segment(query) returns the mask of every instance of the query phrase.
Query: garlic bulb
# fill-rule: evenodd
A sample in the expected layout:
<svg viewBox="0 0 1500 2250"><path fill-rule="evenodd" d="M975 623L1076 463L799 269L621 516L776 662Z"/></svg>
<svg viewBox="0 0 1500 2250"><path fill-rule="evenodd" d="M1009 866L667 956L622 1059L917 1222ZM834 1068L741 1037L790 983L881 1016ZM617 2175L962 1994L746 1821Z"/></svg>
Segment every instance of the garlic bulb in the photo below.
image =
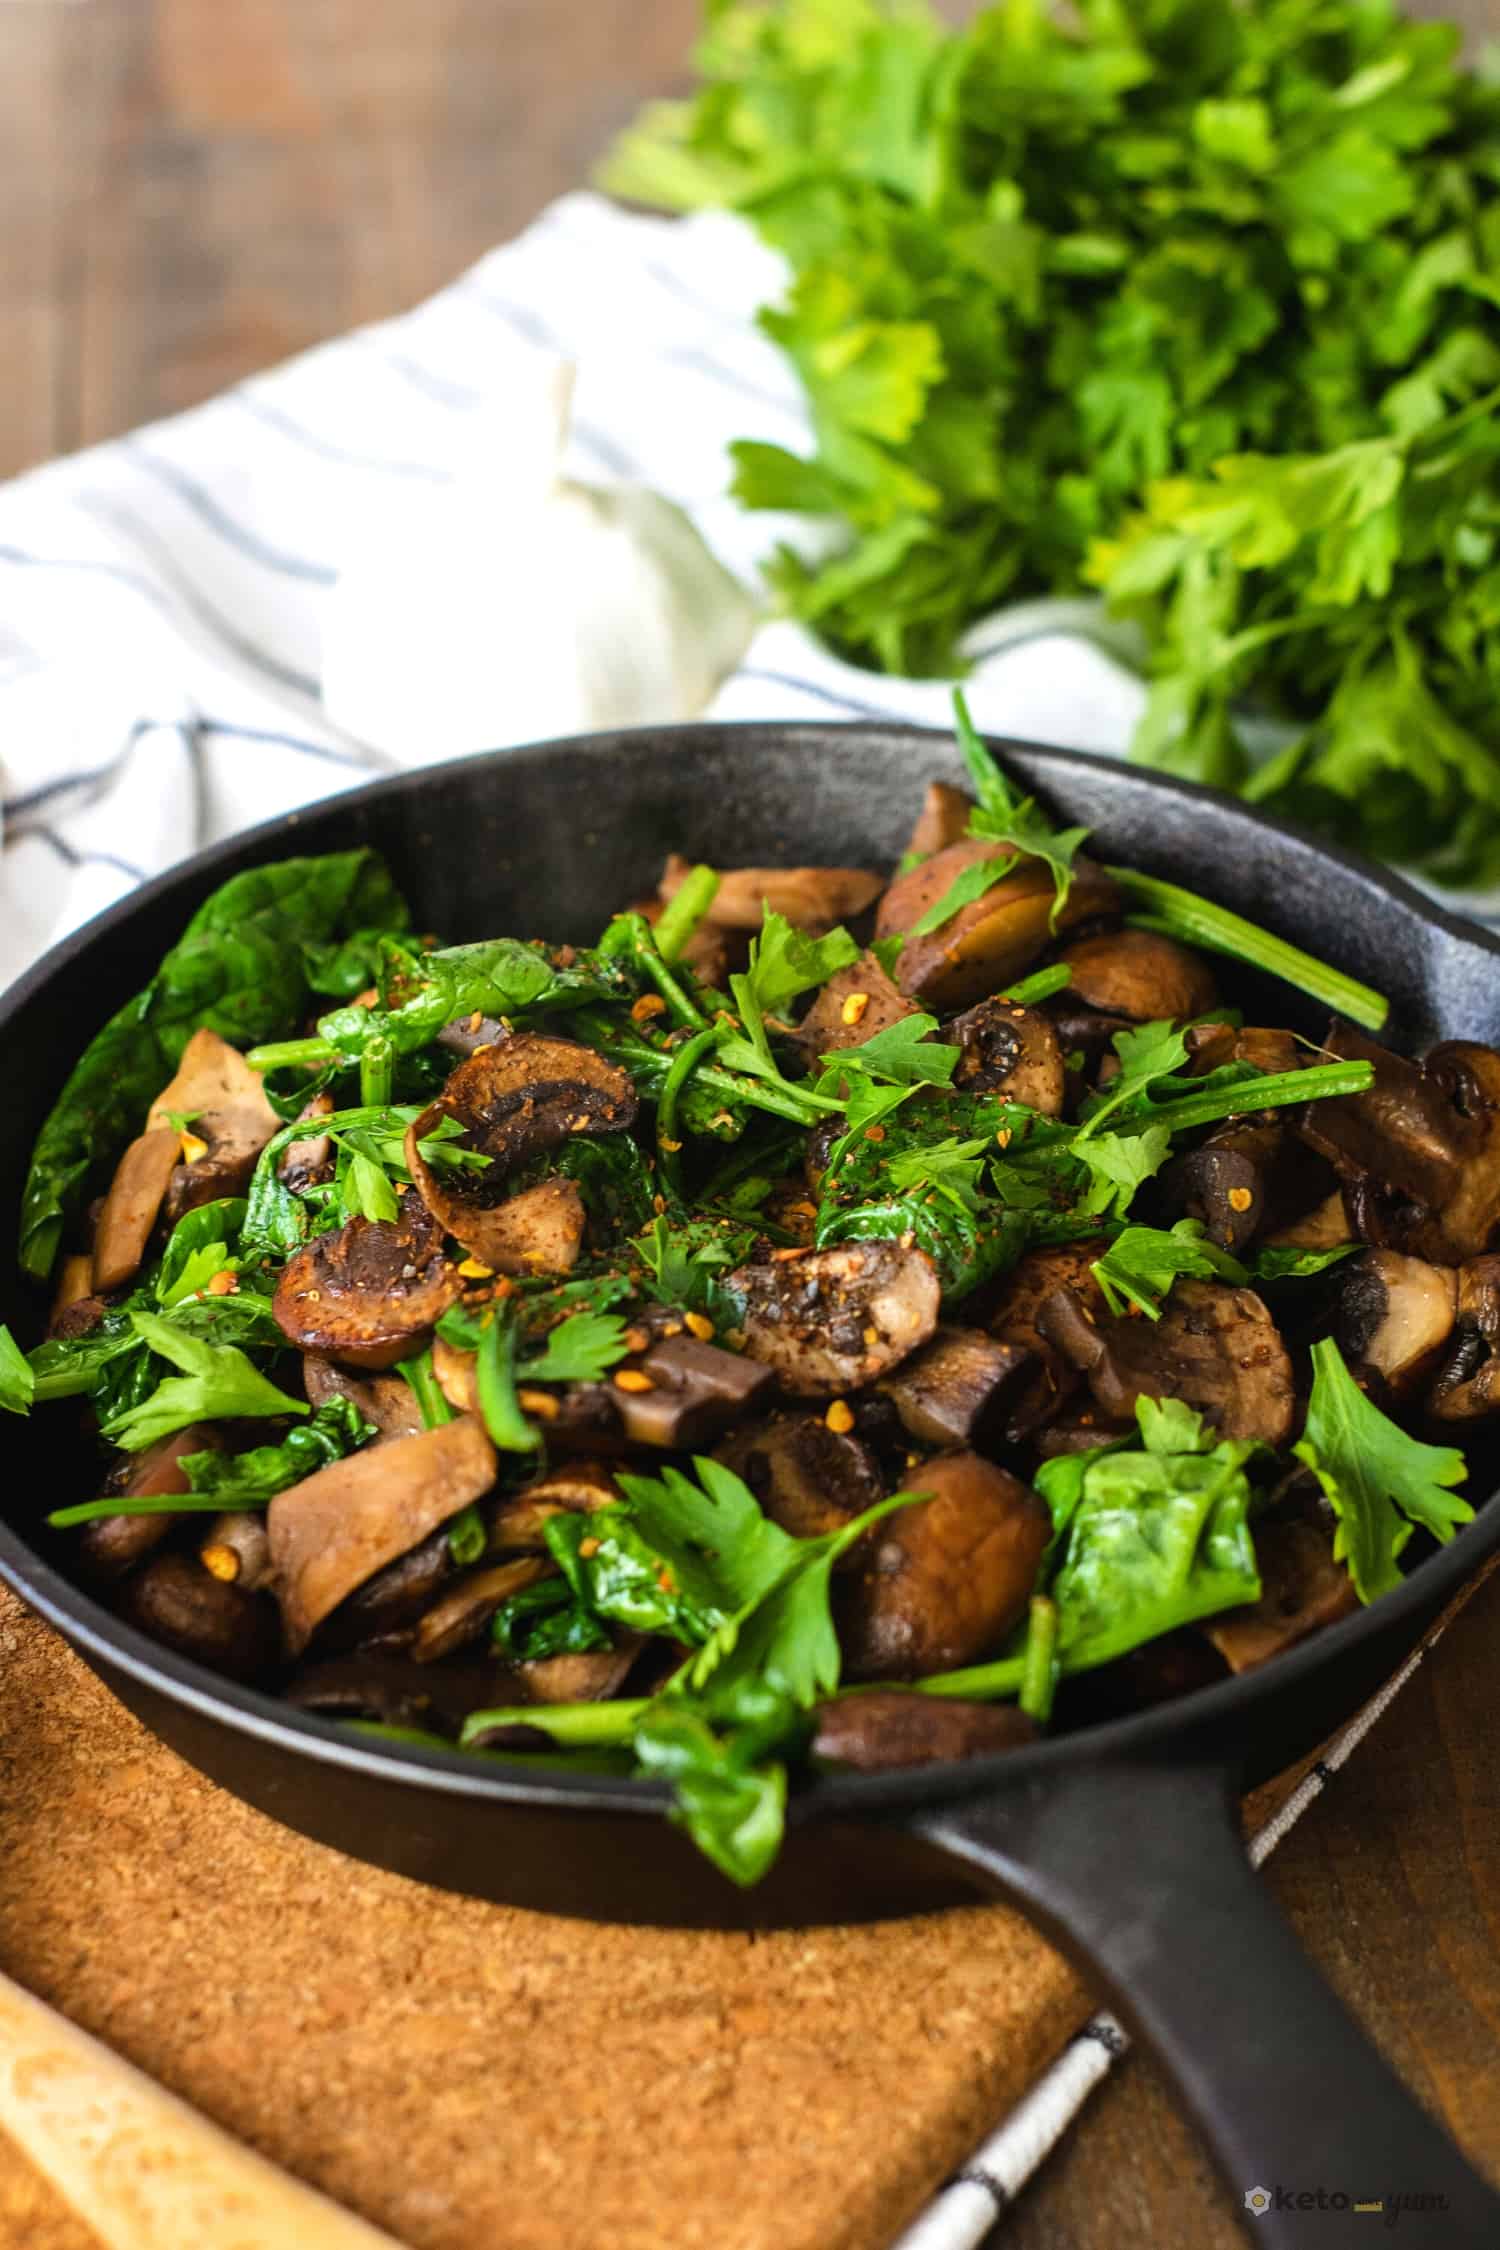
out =
<svg viewBox="0 0 1500 2250"><path fill-rule="evenodd" d="M451 483L382 497L380 519L366 526L329 597L324 617L322 691L329 718L348 733L405 765L576 732L685 719L701 713L743 656L756 622L755 605L677 506L644 487L598 488L562 479L560 465L571 407L573 369L558 365L518 381L503 414L485 418L473 455Z"/></svg>

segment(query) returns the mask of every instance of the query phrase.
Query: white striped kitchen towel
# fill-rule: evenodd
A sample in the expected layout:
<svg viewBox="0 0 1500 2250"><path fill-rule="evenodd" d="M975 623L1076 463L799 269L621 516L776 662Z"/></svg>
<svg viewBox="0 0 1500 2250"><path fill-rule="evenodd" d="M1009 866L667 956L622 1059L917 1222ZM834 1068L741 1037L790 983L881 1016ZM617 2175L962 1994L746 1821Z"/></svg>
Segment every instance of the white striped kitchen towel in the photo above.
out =
<svg viewBox="0 0 1500 2250"><path fill-rule="evenodd" d="M392 494L461 477L479 432L541 355L578 364L569 472L591 482L643 482L683 505L724 563L750 584L770 546L806 527L740 511L727 496L731 439L807 440L796 381L751 316L780 286L779 264L736 220L715 214L676 223L625 214L593 195L575 194L418 310L315 350L190 412L26 475L0 490L0 987L66 931L199 846L367 779L383 761L326 720L319 699L320 618L331 585ZM1142 705L1140 681L1106 649L1088 604L1050 604L1006 613L973 632L970 701L981 728L1111 754L1124 749ZM906 2250L972 2247L1051 2146L1124 2040L1100 2017L906 2238ZM947 725L947 686L879 678L842 665L789 622L765 623L713 708L722 719L871 716Z"/></svg>

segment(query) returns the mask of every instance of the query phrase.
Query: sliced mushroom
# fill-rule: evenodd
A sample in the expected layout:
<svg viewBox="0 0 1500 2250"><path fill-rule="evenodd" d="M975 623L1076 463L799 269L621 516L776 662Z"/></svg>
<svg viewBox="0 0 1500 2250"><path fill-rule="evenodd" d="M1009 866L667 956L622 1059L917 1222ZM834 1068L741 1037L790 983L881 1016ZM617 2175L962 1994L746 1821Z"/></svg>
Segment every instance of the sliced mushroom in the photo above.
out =
<svg viewBox="0 0 1500 2250"><path fill-rule="evenodd" d="M566 1271L578 1254L584 1226L583 1204L571 1182L559 1177L507 1200L511 1176L520 1168L546 1156L575 1133L609 1133L627 1128L635 1119L637 1104L631 1081L623 1071L578 1042L527 1033L480 1051L453 1072L439 1097L407 1130L406 1163L425 1203L444 1229L494 1272ZM463 1126L462 1145L490 1159L484 1170L428 1166L419 1145L446 1118Z"/></svg>
<svg viewBox="0 0 1500 2250"><path fill-rule="evenodd" d="M1050 867L997 842L967 837L943 849L889 885L877 914L877 936L904 934L907 939L896 964L896 980L902 992L942 1011L960 1009L1001 989L1029 968L1057 932L1118 909L1118 891L1102 870L1082 856L1075 860L1072 888L1053 925L1055 887ZM958 876L980 861L1011 860L1009 871L989 890L927 935L913 935L916 926L945 896Z"/></svg>
<svg viewBox="0 0 1500 2250"><path fill-rule="evenodd" d="M626 1438L630 1443L669 1449L695 1449L709 1443L752 1408L773 1383L770 1369L749 1357L708 1345L685 1333L661 1339L619 1371L631 1382L644 1381L648 1389L616 1385L617 1409Z"/></svg>
<svg viewBox="0 0 1500 2250"><path fill-rule="evenodd" d="M911 861L925 859L959 841L967 834L969 820L976 808L972 799L964 792L948 784L935 781L928 784L920 810L903 856Z"/></svg>
<svg viewBox="0 0 1500 2250"><path fill-rule="evenodd" d="M1013 1705L976 1703L894 1689L870 1691L825 1702L815 1708L816 1731L809 1751L814 1764L865 1771L882 1771L998 1753L1027 1745L1037 1738L1036 1724Z"/></svg>
<svg viewBox="0 0 1500 2250"><path fill-rule="evenodd" d="M1426 1401L1428 1413L1439 1423L1461 1423L1483 1418L1500 1410L1500 1256L1488 1255L1458 1269L1455 1332L1451 1349L1431 1384Z"/></svg>
<svg viewBox="0 0 1500 2250"><path fill-rule="evenodd" d="M475 1011L446 1025L436 1034L436 1043L448 1050L465 1058L471 1057L482 1049L498 1043L513 1035L503 1020Z"/></svg>
<svg viewBox="0 0 1500 2250"><path fill-rule="evenodd" d="M335 1166L333 1141L329 1135L321 1134L310 1138L294 1140L288 1145L280 1158L277 1175L284 1186L298 1194L333 1177ZM307 1123L332 1114L334 1107L333 1097L325 1091L312 1097L299 1114L298 1123Z"/></svg>
<svg viewBox="0 0 1500 2250"><path fill-rule="evenodd" d="M946 1024L942 1037L962 1048L952 1084L968 1093L990 1092L1052 1118L1062 1113L1066 1084L1064 1055L1053 1024L1039 1012L1001 999L988 999Z"/></svg>
<svg viewBox="0 0 1500 2250"><path fill-rule="evenodd" d="M599 1463L588 1459L563 1462L504 1501L492 1520L488 1544L494 1552L546 1552L545 1526L553 1517L570 1512L592 1512L618 1503L622 1495L611 1474Z"/></svg>
<svg viewBox="0 0 1500 2250"><path fill-rule="evenodd" d="M182 1518L174 1513L124 1514L97 1518L79 1528L75 1551L84 1574L101 1581L119 1577L159 1546ZM185 1495L192 1489L181 1461L194 1453L219 1449L220 1437L211 1424L196 1423L158 1440L130 1460L124 1482L119 1486L121 1497L140 1498Z"/></svg>
<svg viewBox="0 0 1500 2250"><path fill-rule="evenodd" d="M1353 1184L1346 1197L1358 1232L1365 1240L1442 1263L1458 1264L1482 1256L1500 1233L1500 1053L1474 1042L1452 1041L1431 1049L1422 1066L1421 1078L1447 1106L1449 1159L1446 1180L1434 1197L1408 1202L1404 1189L1376 1168Z"/></svg>
<svg viewBox="0 0 1500 2250"><path fill-rule="evenodd" d="M428 1667L399 1652L378 1650L314 1661L298 1672L285 1690L286 1699L296 1707L331 1717L366 1720L453 1736L469 1711L494 1698L496 1671L488 1660Z"/></svg>
<svg viewBox="0 0 1500 2250"><path fill-rule="evenodd" d="M993 1652L1025 1610L1052 1530L1051 1512L1040 1498L1018 1479L971 1451L940 1454L910 1472L910 1488L933 1496L883 1520L871 1534L859 1570L846 1581L839 1612L839 1634L848 1677L859 1679L912 1679L962 1666Z"/></svg>
<svg viewBox="0 0 1500 2250"><path fill-rule="evenodd" d="M1368 1242L1455 1264L1487 1247L1490 1208L1500 1196L1500 1171L1483 1115L1469 1116L1456 1106L1451 1088L1430 1060L1421 1067L1378 1045L1352 1026L1335 1022L1325 1044L1338 1059L1369 1060L1375 1082L1361 1094L1309 1103L1297 1122L1303 1137L1332 1163L1345 1187L1345 1200L1357 1233ZM1474 1239L1475 1200L1486 1205L1485 1239ZM1457 1049L1460 1054L1472 1052L1500 1062L1486 1050Z"/></svg>
<svg viewBox="0 0 1500 2250"><path fill-rule="evenodd" d="M418 1620L411 1642L411 1653L418 1662L429 1663L448 1657L478 1638L507 1599L554 1573L553 1563L538 1556L522 1556L510 1561L486 1566L460 1576Z"/></svg>
<svg viewBox="0 0 1500 2250"><path fill-rule="evenodd" d="M1088 1305L1103 1305L1091 1268L1108 1248L1107 1238L1092 1236L1082 1241L1039 1248L1026 1253L1000 1282L989 1299L988 1330L1001 1344L1028 1354L1033 1371L1011 1406L1006 1435L1018 1443L1051 1419L1078 1388L1079 1373L1038 1327L1039 1310L1058 1290L1071 1289Z"/></svg>
<svg viewBox="0 0 1500 2250"><path fill-rule="evenodd" d="M98 1328L108 1308L104 1299L93 1294L77 1298L55 1311L48 1323L47 1340L74 1339L91 1334Z"/></svg>
<svg viewBox="0 0 1500 2250"><path fill-rule="evenodd" d="M168 1126L148 1131L131 1142L119 1161L98 1219L93 1248L93 1279L96 1290L107 1293L127 1286L138 1273L180 1155L179 1135Z"/></svg>
<svg viewBox="0 0 1500 2250"><path fill-rule="evenodd" d="M1256 1667L1302 1639L1358 1609L1358 1598L1346 1569L1334 1560L1330 1536L1321 1525L1299 1518L1284 1521L1271 1518L1256 1527L1255 1548L1262 1584L1261 1600L1210 1619L1200 1628L1236 1674Z"/></svg>
<svg viewBox="0 0 1500 2250"><path fill-rule="evenodd" d="M377 1647L409 1649L418 1620L457 1574L447 1528L441 1526L373 1575L336 1607L319 1628L320 1647L326 1652Z"/></svg>
<svg viewBox="0 0 1500 2250"><path fill-rule="evenodd" d="M1266 1075L1281 1075L1305 1066L1313 1058L1292 1032L1283 1028L1200 1023L1189 1027L1185 1033L1189 1074L1203 1075L1232 1063L1245 1062ZM1247 1094L1254 1090L1247 1085Z"/></svg>
<svg viewBox="0 0 1500 2250"><path fill-rule="evenodd" d="M269 1538L262 1511L230 1511L215 1518L199 1548L199 1560L211 1575L246 1592L256 1592L269 1585L272 1574Z"/></svg>
<svg viewBox="0 0 1500 2250"><path fill-rule="evenodd" d="M426 1426L414 1391L402 1376L377 1374L360 1378L319 1354L307 1353L303 1359L303 1388L314 1409L335 1399L347 1399L378 1433L375 1444L418 1434Z"/></svg>
<svg viewBox="0 0 1500 2250"><path fill-rule="evenodd" d="M935 1333L941 1290L933 1263L923 1251L892 1241L866 1241L773 1256L767 1264L744 1266L728 1276L726 1286L742 1298L746 1356L772 1368L782 1388L797 1396L829 1396L856 1389L891 1370Z"/></svg>
<svg viewBox="0 0 1500 2250"><path fill-rule="evenodd" d="M918 1010L913 1002L906 998L872 953L865 952L855 962L837 971L822 988L797 1030L796 1039L811 1062L824 1053L862 1044Z"/></svg>
<svg viewBox="0 0 1500 2250"><path fill-rule="evenodd" d="M272 1300L275 1318L284 1335L297 1349L371 1370L385 1369L423 1349L435 1323L461 1294L460 1276L443 1251L442 1231L415 1193L405 1192L397 1221L372 1221L357 1214L336 1231L314 1237L285 1267Z"/></svg>
<svg viewBox="0 0 1500 2250"><path fill-rule="evenodd" d="M854 1432L835 1433L817 1413L778 1414L738 1432L719 1447L714 1457L738 1474L754 1494L765 1515L795 1538L813 1538L835 1531L881 1499L885 1486L877 1460L868 1446Z"/></svg>
<svg viewBox="0 0 1500 2250"><path fill-rule="evenodd" d="M1175 1397L1202 1414L1227 1438L1256 1439L1276 1448L1285 1444L1292 1430L1296 1403L1292 1364L1265 1304L1253 1291L1195 1280L1179 1281L1155 1321L1095 1313L1075 1291L1065 1289L1048 1299L1037 1316L1040 1330L1085 1377L1098 1407L1110 1422L1125 1424L1133 1417L1138 1398Z"/></svg>
<svg viewBox="0 0 1500 2250"><path fill-rule="evenodd" d="M573 1652L516 1663L511 1668L530 1700L542 1705L605 1700L617 1693L626 1680L644 1644L639 1636L618 1630L613 1647L607 1649Z"/></svg>
<svg viewBox="0 0 1500 2250"><path fill-rule="evenodd" d="M269 1669L275 1654L275 1610L267 1597L245 1591L216 1577L191 1554L172 1552L153 1557L124 1584L117 1601L121 1615L156 1640L215 1671L241 1681L252 1681Z"/></svg>
<svg viewBox="0 0 1500 2250"><path fill-rule="evenodd" d="M1006 1343L975 1328L940 1326L931 1342L915 1354L879 1387L893 1401L905 1431L920 1443L941 1447L992 1444L1003 1435L1006 1419L1014 1403L1036 1373L1036 1360L1024 1346Z"/></svg>
<svg viewBox="0 0 1500 2250"><path fill-rule="evenodd" d="M79 1305L99 1302L94 1296L92 1255L88 1253L72 1253L63 1257L49 1315L48 1338L61 1334L76 1333L76 1329L66 1325L68 1315Z"/></svg>
<svg viewBox="0 0 1500 2250"><path fill-rule="evenodd" d="M187 1117L190 1128L166 1195L166 1218L172 1224L189 1210L216 1199L243 1194L259 1155L281 1124L267 1097L261 1079L236 1048L209 1029L199 1029L187 1043L174 1077L152 1106L148 1128L169 1127L172 1115Z"/></svg>
<svg viewBox="0 0 1500 2250"><path fill-rule="evenodd" d="M720 929L759 933L767 910L778 913L799 928L820 932L854 917L870 905L882 890L882 878L865 870L845 867L797 867L784 869L740 868L724 871L710 909L710 918ZM694 863L674 854L668 861L661 880L660 896L668 902L693 870Z"/></svg>
<svg viewBox="0 0 1500 2250"><path fill-rule="evenodd" d="M1459 1277L1452 1268L1434 1266L1390 1251L1370 1251L1348 1263L1344 1269L1334 1335L1345 1360L1374 1371L1390 1398L1401 1398L1416 1390L1430 1373L1453 1332L1459 1299Z"/></svg>
<svg viewBox="0 0 1500 2250"><path fill-rule="evenodd" d="M298 1653L321 1623L349 1595L491 1488L498 1468L495 1452L480 1423L464 1415L448 1424L350 1456L319 1471L272 1499L267 1522L288 1643Z"/></svg>
<svg viewBox="0 0 1500 2250"><path fill-rule="evenodd" d="M1265 1247L1319 1251L1337 1248L1353 1241L1354 1237L1342 1189L1336 1189L1301 1218L1271 1231L1265 1238Z"/></svg>
<svg viewBox="0 0 1500 2250"><path fill-rule="evenodd" d="M1085 1007L1139 1022L1180 1021L1204 1015L1218 1003L1214 975L1202 956L1167 936L1145 930L1123 929L1075 940L1060 955L1072 971L1071 992Z"/></svg>

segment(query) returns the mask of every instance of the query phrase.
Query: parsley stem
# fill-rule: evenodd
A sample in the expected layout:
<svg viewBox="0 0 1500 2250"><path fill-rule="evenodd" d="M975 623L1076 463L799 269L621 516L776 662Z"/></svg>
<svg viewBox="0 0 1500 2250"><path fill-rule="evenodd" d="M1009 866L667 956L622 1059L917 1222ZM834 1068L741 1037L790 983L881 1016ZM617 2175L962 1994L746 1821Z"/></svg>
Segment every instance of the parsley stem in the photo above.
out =
<svg viewBox="0 0 1500 2250"><path fill-rule="evenodd" d="M674 1053L661 1088L657 1109L658 1176L664 1191L678 1204L682 1197L681 1161L681 1141L677 1131L677 1114L683 1088L700 1058L714 1047L719 1037L718 1028L710 1026L692 1036Z"/></svg>
<svg viewBox="0 0 1500 2250"><path fill-rule="evenodd" d="M718 871L704 863L693 867L654 925L653 933L658 953L667 962L676 962L711 905L721 883Z"/></svg>
<svg viewBox="0 0 1500 2250"><path fill-rule="evenodd" d="M1384 1028L1390 1005L1382 994L1234 913L1186 889L1131 870L1112 866L1105 870L1139 912L1128 917L1130 923L1239 960L1270 973L1374 1032Z"/></svg>
<svg viewBox="0 0 1500 2250"><path fill-rule="evenodd" d="M365 1045L361 1053L359 1066L360 1098L362 1106L372 1107L388 1105L392 1097L394 1081L395 1047L386 1034L376 1034Z"/></svg>
<svg viewBox="0 0 1500 2250"><path fill-rule="evenodd" d="M287 1068L318 1069L338 1059L338 1052L331 1042L320 1037L310 1037L303 1039L265 1044L249 1050L245 1058L250 1067L264 1075Z"/></svg>
<svg viewBox="0 0 1500 2250"><path fill-rule="evenodd" d="M1019 1694L1019 1708L1041 1726L1049 1720L1058 1674L1057 1651L1059 1612L1055 1602L1044 1596L1036 1596L1030 1603L1028 1634L1023 1655L1023 1673Z"/></svg>
<svg viewBox="0 0 1500 2250"><path fill-rule="evenodd" d="M403 1376L416 1398L426 1430L438 1427L454 1419L454 1411L436 1379L432 1351L429 1347L419 1354L400 1363L398 1371Z"/></svg>
<svg viewBox="0 0 1500 2250"><path fill-rule="evenodd" d="M1331 1064L1243 1080L1227 1088L1210 1090L1155 1106L1145 1104L1140 1121L1164 1124L1172 1134L1228 1117L1310 1101L1354 1095L1367 1090L1374 1080L1373 1066L1363 1061Z"/></svg>
<svg viewBox="0 0 1500 2250"><path fill-rule="evenodd" d="M1072 980L1072 966L1064 961L1039 970L1013 984L1000 996L1011 1005L1027 1007L1035 1005L1067 988Z"/></svg>
<svg viewBox="0 0 1500 2250"><path fill-rule="evenodd" d="M522 1412L515 1389L515 1327L513 1311L505 1302L496 1302L492 1316L481 1330L476 1357L476 1385L482 1420L492 1441L500 1451L526 1453L536 1450L541 1442L539 1433Z"/></svg>
<svg viewBox="0 0 1500 2250"><path fill-rule="evenodd" d="M1027 1675L1025 1654L926 1678L912 1683L914 1691L937 1697L979 1700L1001 1700L1017 1696Z"/></svg>
<svg viewBox="0 0 1500 2250"><path fill-rule="evenodd" d="M493 1729L515 1726L542 1731L561 1747L614 1746L628 1744L638 1723L650 1707L650 1698L636 1698L590 1703L505 1707L471 1712L464 1722L458 1739L461 1747L475 1747L477 1738Z"/></svg>

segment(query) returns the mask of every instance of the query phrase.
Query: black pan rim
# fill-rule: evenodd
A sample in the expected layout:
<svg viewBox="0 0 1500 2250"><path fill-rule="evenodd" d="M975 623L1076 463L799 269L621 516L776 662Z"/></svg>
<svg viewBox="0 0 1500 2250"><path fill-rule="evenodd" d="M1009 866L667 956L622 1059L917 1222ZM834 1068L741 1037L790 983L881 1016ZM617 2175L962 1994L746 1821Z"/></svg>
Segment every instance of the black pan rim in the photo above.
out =
<svg viewBox="0 0 1500 2250"><path fill-rule="evenodd" d="M390 1742L221 1678L123 1623L62 1574L8 1524L0 1521L0 1576L86 1657L210 1718L334 1768L353 1768L469 1800L660 1816L671 1795L662 1783L529 1767L489 1756ZM1448 1546L1424 1560L1398 1590L1284 1653L1262 1671L1234 1677L1136 1713L1020 1750L887 1774L816 1775L793 1790L788 1815L796 1823L949 1803L1112 1759L1161 1757L1198 1733L1232 1733L1271 1692L1289 1691L1375 1637L1434 1613L1500 1544L1500 1510L1491 1494ZM161 898L264 856L294 850L301 816L388 798L414 797L458 769L524 772L564 753L609 759L622 746L686 755L795 736L813 746L831 738L918 744L945 731L901 722L711 721L562 738L381 777L242 831L173 866L68 934L0 997L0 1038L11 1016L43 991L60 966ZM1211 805L1248 829L1339 867L1362 886L1468 950L1500 961L1500 937L1433 902L1409 883L1310 831L1202 785L1131 767L1132 782L1169 799ZM1063 774L1117 763L1095 754L991 735L1001 753L1019 753Z"/></svg>

